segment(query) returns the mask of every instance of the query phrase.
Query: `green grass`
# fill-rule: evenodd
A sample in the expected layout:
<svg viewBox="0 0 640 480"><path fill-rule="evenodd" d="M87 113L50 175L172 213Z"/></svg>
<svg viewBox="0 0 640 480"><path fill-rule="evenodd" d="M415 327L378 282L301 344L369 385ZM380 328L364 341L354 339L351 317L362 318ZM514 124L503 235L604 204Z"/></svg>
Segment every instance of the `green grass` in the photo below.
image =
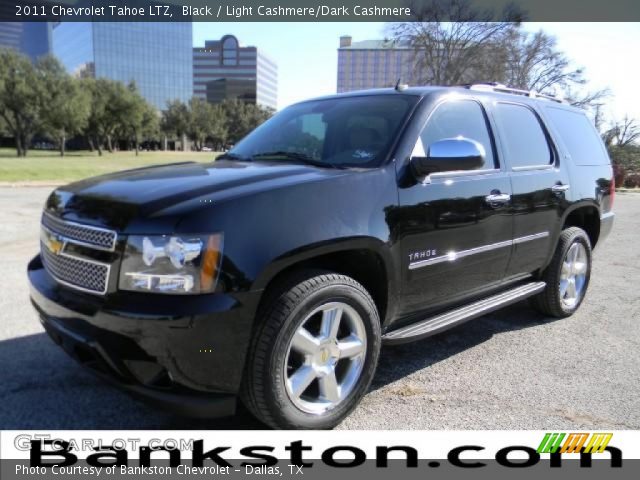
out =
<svg viewBox="0 0 640 480"><path fill-rule="evenodd" d="M140 152L137 157L134 152L118 152L112 153L104 152L102 156L98 156L97 152L81 151L68 152L64 157L60 157L59 153L54 151L31 150L26 158L17 158L14 150L2 148L0 152L0 182L18 183L39 182L68 182L88 177L116 171L152 165L188 161L205 162L212 161L217 154L209 152Z"/></svg>

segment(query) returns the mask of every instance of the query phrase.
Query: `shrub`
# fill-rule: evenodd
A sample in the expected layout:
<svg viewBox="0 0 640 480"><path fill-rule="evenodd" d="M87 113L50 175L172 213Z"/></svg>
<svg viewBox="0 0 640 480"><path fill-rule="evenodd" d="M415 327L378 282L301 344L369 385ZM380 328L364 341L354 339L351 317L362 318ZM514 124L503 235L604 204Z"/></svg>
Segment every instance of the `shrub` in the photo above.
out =
<svg viewBox="0 0 640 480"><path fill-rule="evenodd" d="M613 171L615 180L615 185L620 187L624 186L627 175L626 169L622 166L614 163L613 167Z"/></svg>
<svg viewBox="0 0 640 480"><path fill-rule="evenodd" d="M627 175L624 185L624 186L628 188L640 188L640 173L635 173Z"/></svg>

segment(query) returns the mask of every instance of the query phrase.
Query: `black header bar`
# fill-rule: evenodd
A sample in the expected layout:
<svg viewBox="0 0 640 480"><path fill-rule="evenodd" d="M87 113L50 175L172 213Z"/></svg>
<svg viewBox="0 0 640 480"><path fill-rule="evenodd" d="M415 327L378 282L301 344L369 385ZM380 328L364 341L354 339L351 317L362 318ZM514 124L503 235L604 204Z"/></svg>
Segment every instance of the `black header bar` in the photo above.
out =
<svg viewBox="0 0 640 480"><path fill-rule="evenodd" d="M218 22L377 22L425 21L432 20L431 12L439 11L438 21L459 20L455 13L457 9L448 7L456 3L469 3L476 14L476 19L484 21L549 21L566 22L589 21L640 22L640 0L634 0L31 0L0 0L0 21L30 22L57 21L124 21L169 21L174 22L195 21Z"/></svg>

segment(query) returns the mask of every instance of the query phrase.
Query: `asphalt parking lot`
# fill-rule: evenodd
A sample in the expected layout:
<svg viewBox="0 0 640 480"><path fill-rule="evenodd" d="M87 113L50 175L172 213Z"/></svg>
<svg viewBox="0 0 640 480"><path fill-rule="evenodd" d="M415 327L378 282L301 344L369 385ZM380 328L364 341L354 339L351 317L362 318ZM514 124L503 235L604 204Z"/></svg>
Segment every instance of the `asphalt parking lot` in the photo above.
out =
<svg viewBox="0 0 640 480"><path fill-rule="evenodd" d="M385 348L371 391L352 415L339 427L345 429L640 429L640 194L617 194L615 208L617 216L613 235L596 251L591 283L585 303L574 317L558 321L540 316L523 303L474 321L430 339L400 347ZM233 418L203 421L177 417L146 406L103 383L78 366L47 338L29 302L25 266L38 247L39 212L50 188L0 188L0 263L2 270L0 297L0 429L172 429L261 428L261 424L242 410Z"/></svg>

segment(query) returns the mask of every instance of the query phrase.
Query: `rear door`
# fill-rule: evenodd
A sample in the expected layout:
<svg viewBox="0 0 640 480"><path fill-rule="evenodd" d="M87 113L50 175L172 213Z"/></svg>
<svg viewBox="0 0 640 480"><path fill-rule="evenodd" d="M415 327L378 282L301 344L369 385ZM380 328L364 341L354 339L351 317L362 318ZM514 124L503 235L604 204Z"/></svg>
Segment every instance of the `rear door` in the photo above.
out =
<svg viewBox="0 0 640 480"><path fill-rule="evenodd" d="M492 105L492 113L497 127L500 149L511 179L512 191L511 209L513 214L514 242L513 254L507 270L507 276L533 272L545 265L553 247L552 243L561 227L562 216L567 203L565 197L571 187L566 169L560 169L558 154L549 134L536 111L528 105L505 101L498 101Z"/></svg>
<svg viewBox="0 0 640 480"><path fill-rule="evenodd" d="M423 182L415 182L399 186L399 201L398 230L401 236L404 282L400 314L436 308L458 302L502 280L505 274L512 246L512 217L510 211L511 185L507 174L500 166L487 116L482 103L470 98L445 100L432 110L415 144L413 156L425 156L431 144L440 140L461 136L481 143L486 153L484 166L478 170L439 172L431 175Z"/></svg>

